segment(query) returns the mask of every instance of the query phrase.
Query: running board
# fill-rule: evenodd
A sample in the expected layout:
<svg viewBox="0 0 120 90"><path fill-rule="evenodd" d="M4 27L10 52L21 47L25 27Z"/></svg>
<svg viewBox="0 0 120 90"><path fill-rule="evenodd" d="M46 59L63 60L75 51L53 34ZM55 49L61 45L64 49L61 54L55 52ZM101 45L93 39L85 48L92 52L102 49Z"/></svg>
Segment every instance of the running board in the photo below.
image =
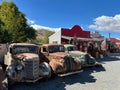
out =
<svg viewBox="0 0 120 90"><path fill-rule="evenodd" d="M78 71L70 72L63 74L58 74L59 77L63 77L69 75L76 74L84 71L82 70Z"/></svg>

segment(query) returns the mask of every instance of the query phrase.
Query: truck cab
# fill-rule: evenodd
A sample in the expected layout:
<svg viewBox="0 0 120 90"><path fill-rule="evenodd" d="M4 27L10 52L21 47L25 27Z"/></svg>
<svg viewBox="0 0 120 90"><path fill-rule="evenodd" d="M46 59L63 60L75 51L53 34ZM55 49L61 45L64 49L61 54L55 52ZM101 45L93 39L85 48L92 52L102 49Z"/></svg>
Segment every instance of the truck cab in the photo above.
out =
<svg viewBox="0 0 120 90"><path fill-rule="evenodd" d="M76 72L77 74L77 71L81 71L81 65L80 61L76 60L70 55L65 52L65 49L63 45L61 44L43 44L40 49L39 51L39 55L42 60L48 63L49 63L49 64L51 67L54 73L59 74L61 77L64 73L64 75L72 74Z"/></svg>

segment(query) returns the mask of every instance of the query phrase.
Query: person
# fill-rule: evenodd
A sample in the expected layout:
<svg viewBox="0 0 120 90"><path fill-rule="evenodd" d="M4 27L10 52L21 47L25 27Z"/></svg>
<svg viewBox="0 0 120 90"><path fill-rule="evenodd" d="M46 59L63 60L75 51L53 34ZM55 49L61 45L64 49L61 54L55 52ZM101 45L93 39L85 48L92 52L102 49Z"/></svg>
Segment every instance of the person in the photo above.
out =
<svg viewBox="0 0 120 90"><path fill-rule="evenodd" d="M91 43L89 43L87 51L92 57L93 55L93 44Z"/></svg>

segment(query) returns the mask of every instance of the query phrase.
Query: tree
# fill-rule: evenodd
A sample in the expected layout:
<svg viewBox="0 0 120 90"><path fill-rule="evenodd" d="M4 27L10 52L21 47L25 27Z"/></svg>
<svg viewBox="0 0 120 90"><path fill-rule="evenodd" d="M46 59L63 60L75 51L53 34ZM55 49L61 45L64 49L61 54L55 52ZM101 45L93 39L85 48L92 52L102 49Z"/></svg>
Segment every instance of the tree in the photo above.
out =
<svg viewBox="0 0 120 90"><path fill-rule="evenodd" d="M36 39L36 35L37 31L32 27L27 26L26 29L25 33L26 33L27 40L32 40Z"/></svg>
<svg viewBox="0 0 120 90"><path fill-rule="evenodd" d="M2 41L3 33L1 27L1 25L5 24L0 20L0 44Z"/></svg>
<svg viewBox="0 0 120 90"><path fill-rule="evenodd" d="M1 19L0 21L0 43L1 41L2 35L1 24Z"/></svg>
<svg viewBox="0 0 120 90"><path fill-rule="evenodd" d="M1 29L3 30L1 30L3 34L2 41L2 42L6 43L7 42L24 42L28 40L29 39L34 39L36 37L36 33L34 29L27 25L27 19L26 19L24 14L18 10L17 6L12 2L9 2L3 1L1 5L0 6L0 18L1 22L5 23L3 24L1 24Z"/></svg>

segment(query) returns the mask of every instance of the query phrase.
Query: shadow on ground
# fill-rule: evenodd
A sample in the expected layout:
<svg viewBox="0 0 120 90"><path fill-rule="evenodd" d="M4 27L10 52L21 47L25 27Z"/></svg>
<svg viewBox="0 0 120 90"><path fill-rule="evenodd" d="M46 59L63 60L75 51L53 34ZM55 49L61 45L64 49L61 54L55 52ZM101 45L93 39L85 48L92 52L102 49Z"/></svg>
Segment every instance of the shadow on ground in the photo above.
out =
<svg viewBox="0 0 120 90"><path fill-rule="evenodd" d="M107 60L107 62L112 61L120 61L120 56L116 56L118 55L114 56L110 55L112 56L105 56L104 58L100 58L96 59L98 61L102 63L106 62Z"/></svg>
<svg viewBox="0 0 120 90"><path fill-rule="evenodd" d="M57 77L53 79L49 79L47 80L45 79L41 80L34 84L32 83L27 84L29 83L18 83L9 89L10 90L50 90L48 89L53 90L67 90L65 89L66 85L71 85L75 83L85 84L86 83L95 83L97 79L93 76L90 74L95 73L105 71L105 68L103 67L91 67L87 68L83 68L83 72L76 74L63 77Z"/></svg>
<svg viewBox="0 0 120 90"><path fill-rule="evenodd" d="M61 81L63 81L67 84L82 83L80 84L91 83L95 83L97 79L93 76L90 74L104 71L106 71L104 67L90 67L88 68L83 68L83 72L82 72L78 74L68 76L60 78L63 80Z"/></svg>

